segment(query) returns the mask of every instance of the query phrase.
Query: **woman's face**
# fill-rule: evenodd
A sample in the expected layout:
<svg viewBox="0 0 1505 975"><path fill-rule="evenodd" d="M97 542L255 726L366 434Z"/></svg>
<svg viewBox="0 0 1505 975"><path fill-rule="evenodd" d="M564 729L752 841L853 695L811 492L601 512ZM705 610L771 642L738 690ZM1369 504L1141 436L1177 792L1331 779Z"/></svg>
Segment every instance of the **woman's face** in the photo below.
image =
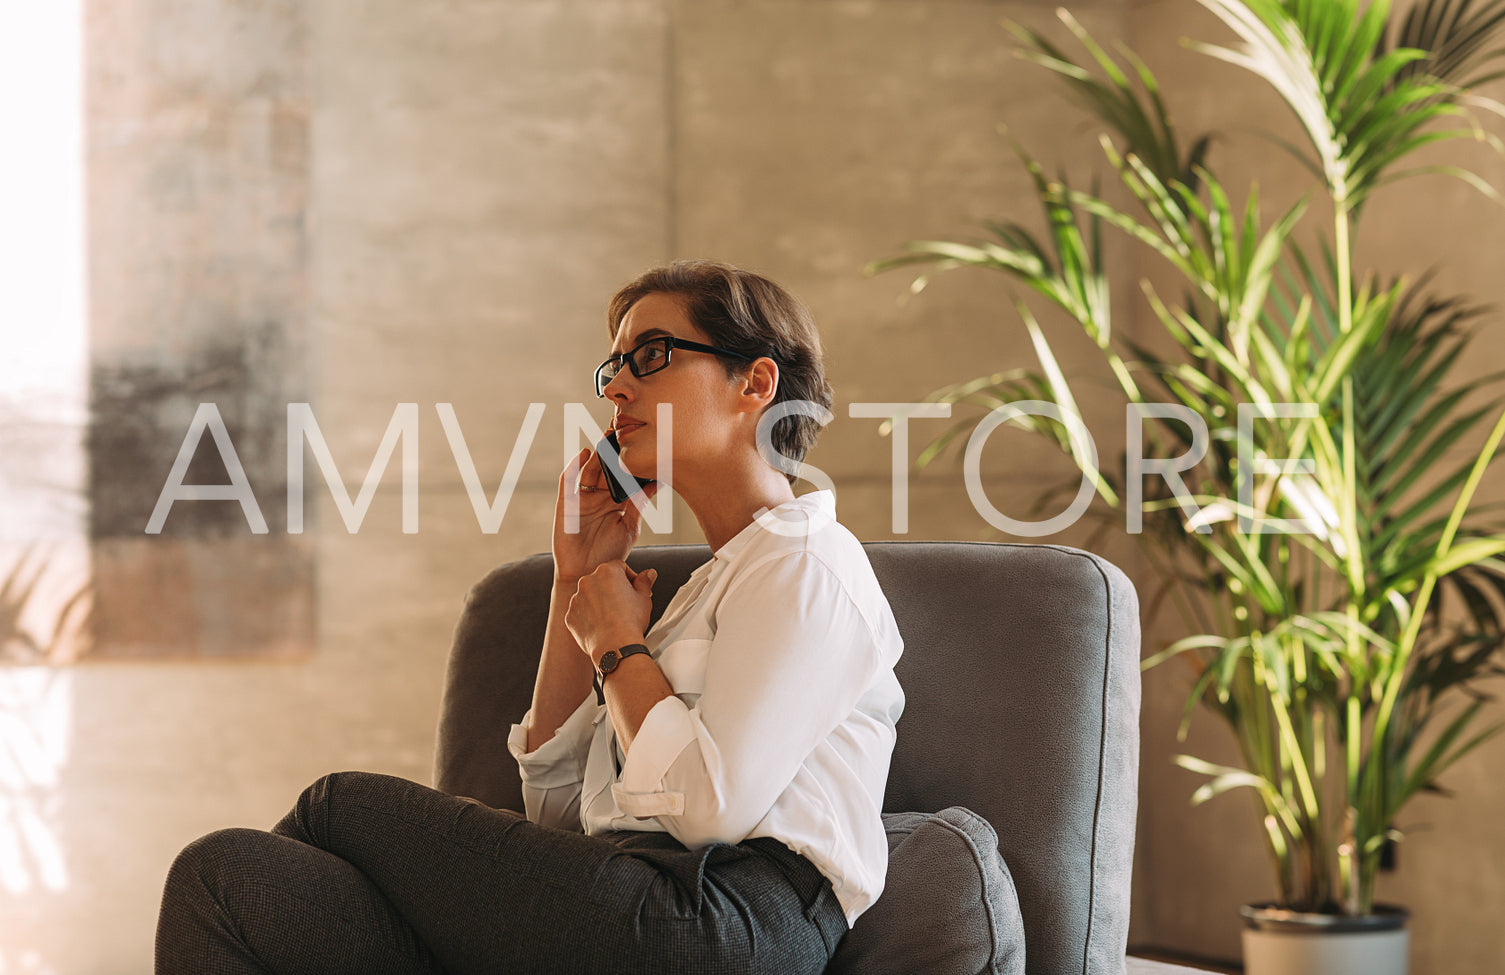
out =
<svg viewBox="0 0 1505 975"><path fill-rule="evenodd" d="M605 386L604 395L614 406L613 426L617 431L623 465L636 476L657 478L658 404L670 403L672 412L672 442L669 446L677 474L682 466L706 467L730 448L728 423L735 416L736 381L728 377L723 359L713 354L675 348L666 367L639 379L625 367ZM652 292L634 303L622 321L610 352L614 355L628 352L647 339L666 335L707 344L715 343L690 321L680 296Z"/></svg>

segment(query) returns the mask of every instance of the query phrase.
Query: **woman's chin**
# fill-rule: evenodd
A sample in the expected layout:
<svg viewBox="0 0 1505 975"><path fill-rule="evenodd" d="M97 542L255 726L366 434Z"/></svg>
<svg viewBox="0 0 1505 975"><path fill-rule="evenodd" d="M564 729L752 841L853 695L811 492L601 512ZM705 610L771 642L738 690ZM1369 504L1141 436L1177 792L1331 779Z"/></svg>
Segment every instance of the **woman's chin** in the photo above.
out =
<svg viewBox="0 0 1505 975"><path fill-rule="evenodd" d="M619 455L623 469L635 477L657 479L655 471L657 459L653 452L653 444L649 443L645 447L636 444L630 445L622 444L619 448Z"/></svg>

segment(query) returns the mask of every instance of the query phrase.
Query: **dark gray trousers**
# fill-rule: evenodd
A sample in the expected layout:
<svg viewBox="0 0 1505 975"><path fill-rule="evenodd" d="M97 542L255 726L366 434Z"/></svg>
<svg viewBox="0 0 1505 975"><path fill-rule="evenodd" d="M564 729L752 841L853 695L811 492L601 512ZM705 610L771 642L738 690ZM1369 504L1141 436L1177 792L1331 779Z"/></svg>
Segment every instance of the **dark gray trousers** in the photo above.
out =
<svg viewBox="0 0 1505 975"><path fill-rule="evenodd" d="M690 851L664 833L620 833L592 837L536 825L519 816L390 776L347 771L326 776L304 791L294 808L271 832L233 828L209 834L186 847L169 871L156 935L157 975L452 973L602 975L795 975L822 972L847 926L828 880L807 860L768 838Z"/></svg>

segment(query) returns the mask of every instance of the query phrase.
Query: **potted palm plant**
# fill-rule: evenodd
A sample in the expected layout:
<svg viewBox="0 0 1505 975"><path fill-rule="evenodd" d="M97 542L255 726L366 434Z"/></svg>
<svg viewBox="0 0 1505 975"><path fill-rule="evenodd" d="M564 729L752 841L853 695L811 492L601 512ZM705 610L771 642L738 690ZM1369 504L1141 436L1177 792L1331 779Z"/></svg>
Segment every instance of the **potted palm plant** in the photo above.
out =
<svg viewBox="0 0 1505 975"><path fill-rule="evenodd" d="M1246 908L1245 959L1250 972L1342 972L1328 952L1342 944L1365 975L1406 969L1405 911L1374 904L1376 873L1402 807L1501 727L1483 725L1481 679L1500 673L1505 618L1505 536L1473 499L1505 432L1505 415L1493 381L1462 387L1455 375L1482 310L1431 290L1428 275L1411 282L1353 268L1365 203L1382 184L1413 174L1403 165L1424 145L1455 137L1480 138L1474 90L1488 75L1505 1L1431 0L1392 22L1387 0L1199 0L1237 36L1233 44L1195 46L1268 82L1295 113L1305 144L1288 145L1312 172L1314 193L1270 221L1263 220L1256 186L1247 187L1242 208L1217 175L1208 136L1183 141L1172 124L1151 70L1129 51L1112 56L1061 12L1086 54L1077 60L1033 30L1013 25L1022 55L1054 73L1102 125L1105 162L1133 203L1122 207L1046 175L1021 146L1045 219L1043 236L1014 223L993 224L985 241L917 241L870 269L980 267L998 270L1070 316L1099 349L1121 396L1142 418L1147 457L1176 458L1178 478L1121 478L1095 467L1083 446L1055 424L1020 418L1075 459L1105 505L1139 524L1164 597L1178 603L1189 633L1149 659L1146 666L1175 658L1190 664L1188 715L1199 705L1226 723L1239 747L1238 767L1182 756L1178 763L1207 777L1194 803L1240 787L1252 791L1278 897ZM1137 344L1113 328L1102 242L1105 233L1124 233L1178 279L1179 296L1141 280L1156 339ZM1001 373L937 390L931 400L993 407L1018 400L1047 400L1071 411L1076 399L1028 302L1017 302L1042 368ZM965 417L920 456L927 464L972 422ZM1443 170L1497 196L1478 176L1454 166Z"/></svg>

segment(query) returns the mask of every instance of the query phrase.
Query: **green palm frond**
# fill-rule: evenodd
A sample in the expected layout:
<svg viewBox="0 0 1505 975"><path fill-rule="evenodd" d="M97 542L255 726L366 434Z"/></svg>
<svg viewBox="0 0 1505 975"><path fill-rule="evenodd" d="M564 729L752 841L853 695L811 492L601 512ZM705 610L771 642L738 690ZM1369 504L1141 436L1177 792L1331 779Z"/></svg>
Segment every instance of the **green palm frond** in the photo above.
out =
<svg viewBox="0 0 1505 975"><path fill-rule="evenodd" d="M1097 73L1080 65L1042 35L1011 20L1004 25L1023 43L1016 54L1056 73L1076 99L1120 138L1122 152L1138 157L1163 184L1178 181L1195 189L1199 170L1209 150L1212 137L1200 136L1183 153L1173 122L1161 98L1159 83L1148 67L1133 52L1121 46L1118 51L1128 67L1122 65L1087 33L1076 19L1064 8L1057 15L1092 58Z"/></svg>
<svg viewBox="0 0 1505 975"><path fill-rule="evenodd" d="M1462 116L1462 89L1424 69L1430 54L1422 47L1385 47L1384 40L1390 8L1388 0L1296 0L1202 0L1242 41L1235 47L1199 43L1196 49L1251 71L1272 85L1295 113L1310 144L1332 200L1342 213L1357 212L1371 191L1382 182L1388 170L1421 147L1444 139L1477 137L1478 128L1465 124L1437 125ZM1429 39L1425 30L1401 34L1414 42ZM1472 58L1491 58L1490 54L1473 53Z"/></svg>
<svg viewBox="0 0 1505 975"><path fill-rule="evenodd" d="M1106 277L1102 271L1101 223L1095 218L1084 219L1070 201L1063 182L1048 180L1039 164L1020 149L1020 159L1033 181L1047 231L1045 243L1019 223L995 221L986 225L996 239L973 242L917 241L907 244L903 255L870 263L866 272L870 274L913 265L931 265L936 271L970 266L1002 271L1037 292L1081 322L1100 347L1108 347L1112 333L1111 305ZM929 278L923 274L912 284L912 292L922 290Z"/></svg>
<svg viewBox="0 0 1505 975"><path fill-rule="evenodd" d="M1505 51L1491 45L1505 21L1505 0L1490 0L1476 6L1472 0L1439 0L1431 3L1420 3L1411 8L1393 33L1394 37L1381 36L1374 51L1378 57L1391 48L1414 48L1426 52L1426 57L1409 65L1401 74L1402 80L1422 73L1461 90L1474 89L1502 76L1505 72L1485 69L1505 57Z"/></svg>

